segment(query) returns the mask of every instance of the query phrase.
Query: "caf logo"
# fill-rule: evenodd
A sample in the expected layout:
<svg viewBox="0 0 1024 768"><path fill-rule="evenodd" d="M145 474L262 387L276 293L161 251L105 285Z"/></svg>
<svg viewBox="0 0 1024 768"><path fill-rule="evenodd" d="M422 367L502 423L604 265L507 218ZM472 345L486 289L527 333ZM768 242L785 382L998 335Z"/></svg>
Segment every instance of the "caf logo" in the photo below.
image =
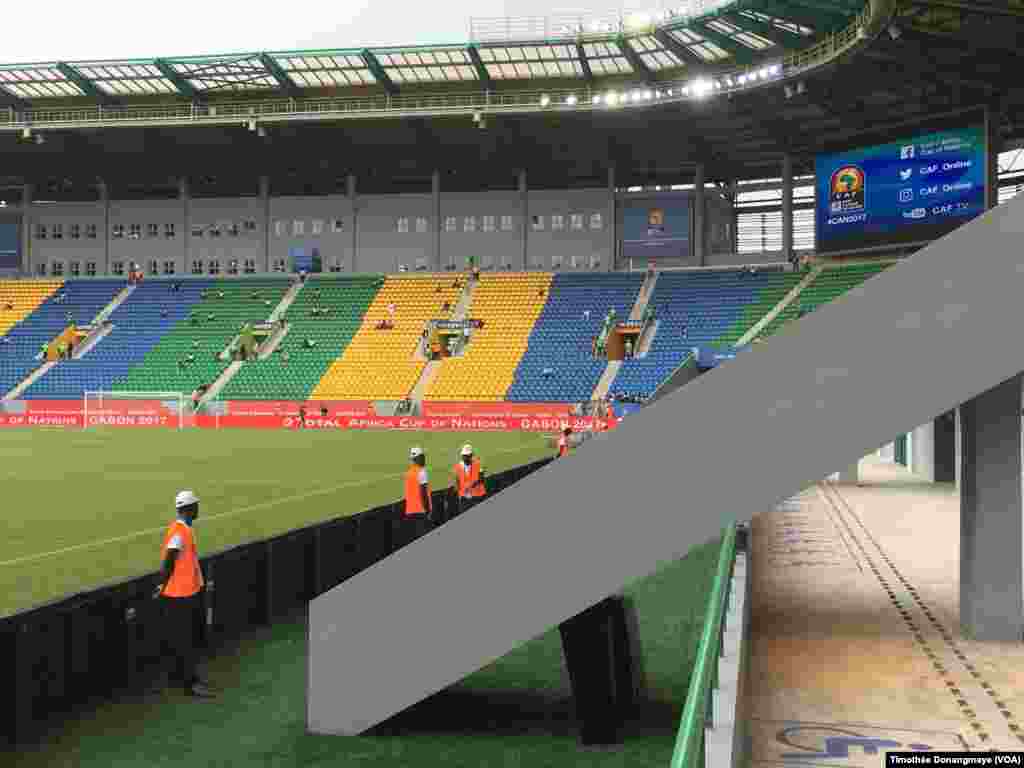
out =
<svg viewBox="0 0 1024 768"><path fill-rule="evenodd" d="M864 210L865 204L865 173L857 166L849 165L838 169L832 174L829 189L829 199L830 213L844 213Z"/></svg>

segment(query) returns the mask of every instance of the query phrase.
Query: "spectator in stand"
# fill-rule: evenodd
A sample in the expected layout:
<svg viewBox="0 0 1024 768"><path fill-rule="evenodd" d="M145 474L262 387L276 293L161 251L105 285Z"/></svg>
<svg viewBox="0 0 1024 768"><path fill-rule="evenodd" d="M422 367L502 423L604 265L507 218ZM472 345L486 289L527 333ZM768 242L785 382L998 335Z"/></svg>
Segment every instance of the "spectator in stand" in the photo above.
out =
<svg viewBox="0 0 1024 768"><path fill-rule="evenodd" d="M68 341L67 359L72 359L73 357L74 349L75 345L74 338L73 338Z"/></svg>
<svg viewBox="0 0 1024 768"><path fill-rule="evenodd" d="M625 342L625 358L629 359L633 357L633 343L632 339L627 338Z"/></svg>
<svg viewBox="0 0 1024 768"><path fill-rule="evenodd" d="M306 281L307 274L305 269L301 269L303 270L300 270L299 277L300 283L305 283Z"/></svg>

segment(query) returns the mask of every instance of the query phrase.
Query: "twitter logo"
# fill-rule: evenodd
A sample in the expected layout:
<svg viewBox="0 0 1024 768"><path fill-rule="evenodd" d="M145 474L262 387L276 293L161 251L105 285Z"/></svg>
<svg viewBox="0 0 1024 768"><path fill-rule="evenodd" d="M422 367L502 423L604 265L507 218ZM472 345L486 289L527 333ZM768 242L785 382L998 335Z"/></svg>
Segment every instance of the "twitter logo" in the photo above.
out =
<svg viewBox="0 0 1024 768"><path fill-rule="evenodd" d="M914 170L909 168L900 171L900 178L905 181L911 177Z"/></svg>

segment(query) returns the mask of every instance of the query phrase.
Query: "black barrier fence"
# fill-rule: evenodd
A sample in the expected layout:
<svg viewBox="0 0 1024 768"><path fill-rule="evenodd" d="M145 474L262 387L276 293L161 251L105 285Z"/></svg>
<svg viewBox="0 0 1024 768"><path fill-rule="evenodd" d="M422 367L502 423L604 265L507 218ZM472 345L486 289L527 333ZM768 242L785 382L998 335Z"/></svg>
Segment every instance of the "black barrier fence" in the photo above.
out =
<svg viewBox="0 0 1024 768"><path fill-rule="evenodd" d="M39 738L49 724L95 700L143 689L153 678L160 662L162 629L159 602L153 599L156 573L72 596L0 620L0 747L13 747ZM210 653L250 629L294 614L302 605L391 554L405 543L401 501L345 517L333 519L264 540L234 547L201 559L208 586L203 594L204 622L196 622L199 645ZM551 462L548 458L487 477L488 495L493 495ZM460 514L459 502L450 488L432 493L435 523L443 524Z"/></svg>

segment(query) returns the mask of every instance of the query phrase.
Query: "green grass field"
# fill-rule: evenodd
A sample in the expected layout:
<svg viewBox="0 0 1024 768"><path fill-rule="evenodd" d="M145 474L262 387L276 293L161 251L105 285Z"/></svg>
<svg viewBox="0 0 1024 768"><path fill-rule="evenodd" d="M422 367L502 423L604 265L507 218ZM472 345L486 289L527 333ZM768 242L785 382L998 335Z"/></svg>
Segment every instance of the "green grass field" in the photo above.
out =
<svg viewBox="0 0 1024 768"><path fill-rule="evenodd" d="M176 491L189 487L202 501L196 533L201 555L327 519L354 513L400 498L409 449L415 443L425 448L434 489L450 485L450 469L463 442L472 442L486 469L494 473L553 453L542 436L524 433L476 433L472 434L399 432L227 430L61 430L29 429L0 431L0 463L4 511L0 518L0 538L6 543L0 557L0 617L67 595L158 570L163 530L174 517L173 500Z"/></svg>

